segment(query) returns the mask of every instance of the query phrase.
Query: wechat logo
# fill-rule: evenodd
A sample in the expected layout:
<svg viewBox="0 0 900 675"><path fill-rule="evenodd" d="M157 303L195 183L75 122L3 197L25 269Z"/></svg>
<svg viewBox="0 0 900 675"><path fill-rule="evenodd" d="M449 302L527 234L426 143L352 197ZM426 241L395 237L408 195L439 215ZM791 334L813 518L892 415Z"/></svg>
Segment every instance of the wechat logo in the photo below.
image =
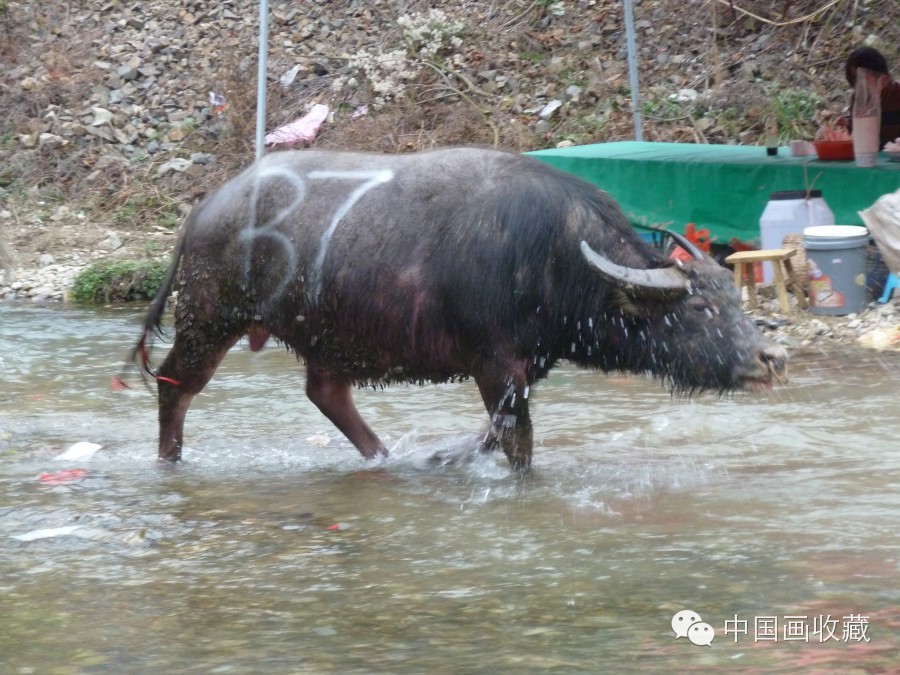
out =
<svg viewBox="0 0 900 675"><path fill-rule="evenodd" d="M681 610L674 615L671 621L671 626L675 634L676 639L686 637L693 644L699 646L710 646L715 636L714 629L710 624L703 622L699 614L691 610Z"/></svg>

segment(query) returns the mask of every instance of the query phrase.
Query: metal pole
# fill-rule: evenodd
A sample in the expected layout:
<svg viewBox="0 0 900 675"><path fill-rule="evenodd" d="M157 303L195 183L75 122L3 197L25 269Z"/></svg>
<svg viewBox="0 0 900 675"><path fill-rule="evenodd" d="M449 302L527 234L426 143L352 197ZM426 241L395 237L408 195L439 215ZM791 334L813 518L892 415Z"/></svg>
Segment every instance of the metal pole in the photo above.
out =
<svg viewBox="0 0 900 675"><path fill-rule="evenodd" d="M639 104L639 89L637 63L635 31L632 0L624 0L627 50L630 86L632 98L632 108L635 137L637 141L643 141L642 122Z"/></svg>
<svg viewBox="0 0 900 675"><path fill-rule="evenodd" d="M257 97L256 138L255 159L259 160L264 152L265 126L266 113L267 67L268 21L269 15L268 0L261 0L260 4L259 27L259 43Z"/></svg>

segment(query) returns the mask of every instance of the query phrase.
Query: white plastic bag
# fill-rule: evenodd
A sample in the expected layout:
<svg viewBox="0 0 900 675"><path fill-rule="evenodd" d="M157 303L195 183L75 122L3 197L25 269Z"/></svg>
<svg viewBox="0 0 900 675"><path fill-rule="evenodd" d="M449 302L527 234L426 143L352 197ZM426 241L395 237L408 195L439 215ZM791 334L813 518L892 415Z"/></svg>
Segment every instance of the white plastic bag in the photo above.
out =
<svg viewBox="0 0 900 675"><path fill-rule="evenodd" d="M869 208L859 212L861 217L877 245L889 270L896 275L900 277L900 190L893 193L883 195Z"/></svg>

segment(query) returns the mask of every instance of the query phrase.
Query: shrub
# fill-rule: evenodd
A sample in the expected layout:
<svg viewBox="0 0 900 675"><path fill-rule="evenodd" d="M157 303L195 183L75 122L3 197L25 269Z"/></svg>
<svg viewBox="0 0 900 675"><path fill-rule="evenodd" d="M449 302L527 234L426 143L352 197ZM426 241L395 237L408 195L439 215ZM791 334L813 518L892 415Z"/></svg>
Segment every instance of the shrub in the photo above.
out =
<svg viewBox="0 0 900 675"><path fill-rule="evenodd" d="M773 99L774 116L778 123L779 141L785 143L793 139L810 139L814 137L817 129L816 115L823 107L823 100L817 94L800 89L787 88L774 91Z"/></svg>
<svg viewBox="0 0 900 675"><path fill-rule="evenodd" d="M467 28L462 20L451 20L443 10L433 8L427 13L417 12L399 17L396 22L402 31L403 44L389 51L383 46L380 51L373 53L365 49L359 50L350 56L349 62L350 70L357 76L336 78L332 86L336 92L346 87L356 88L362 79L368 82L372 91L374 108L381 109L390 102L400 99L407 93L410 86L424 76L432 74L428 64L447 56L451 62L459 62L463 57L455 51L463 46L462 36Z"/></svg>
<svg viewBox="0 0 900 675"><path fill-rule="evenodd" d="M72 289L72 300L79 303L98 304L124 302L151 299L160 287L167 271L168 263L160 261L100 261L90 265L80 272L75 279Z"/></svg>

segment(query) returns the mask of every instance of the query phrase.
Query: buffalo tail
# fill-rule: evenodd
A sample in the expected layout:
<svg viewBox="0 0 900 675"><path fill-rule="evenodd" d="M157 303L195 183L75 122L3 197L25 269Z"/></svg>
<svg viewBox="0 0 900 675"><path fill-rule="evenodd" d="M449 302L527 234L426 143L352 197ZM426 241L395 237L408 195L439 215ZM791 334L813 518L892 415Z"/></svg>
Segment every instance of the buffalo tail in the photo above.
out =
<svg viewBox="0 0 900 675"><path fill-rule="evenodd" d="M172 261L164 279L154 298L151 302L143 322L143 328L140 338L131 352L130 361L133 363L139 360L142 377L147 374L156 379L156 370L149 358L149 351L154 334L158 335L162 334L162 318L177 275L183 252L186 235L191 220L190 216L182 227L174 248Z"/></svg>

